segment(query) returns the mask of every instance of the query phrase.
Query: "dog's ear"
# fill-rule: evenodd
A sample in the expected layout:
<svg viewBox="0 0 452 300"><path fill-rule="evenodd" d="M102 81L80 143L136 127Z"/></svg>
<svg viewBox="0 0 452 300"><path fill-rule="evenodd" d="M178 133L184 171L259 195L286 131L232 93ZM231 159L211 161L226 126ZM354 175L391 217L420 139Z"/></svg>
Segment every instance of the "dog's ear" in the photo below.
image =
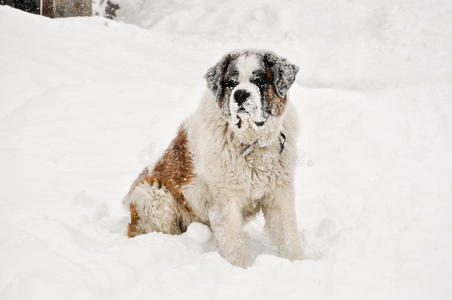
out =
<svg viewBox="0 0 452 300"><path fill-rule="evenodd" d="M220 61L215 65L208 69L208 70L204 77L206 79L208 88L216 95L217 102L222 99L224 92L224 82L225 72L227 71L229 64L234 57L234 53L229 53L222 57Z"/></svg>
<svg viewBox="0 0 452 300"><path fill-rule="evenodd" d="M267 73L276 88L277 93L281 98L285 98L287 92L295 80L296 75L299 70L299 67L291 63L284 58L280 57L275 54L271 52L266 52L264 55L264 61L267 69Z"/></svg>

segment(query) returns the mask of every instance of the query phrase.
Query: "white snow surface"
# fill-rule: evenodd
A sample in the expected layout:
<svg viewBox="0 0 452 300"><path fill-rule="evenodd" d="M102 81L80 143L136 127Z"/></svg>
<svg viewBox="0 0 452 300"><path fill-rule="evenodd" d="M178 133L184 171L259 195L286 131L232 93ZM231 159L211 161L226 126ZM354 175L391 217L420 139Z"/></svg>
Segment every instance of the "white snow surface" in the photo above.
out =
<svg viewBox="0 0 452 300"><path fill-rule="evenodd" d="M0 5L0 299L410 299L452 299L452 121L452 5L450 1L384 1L306 0L296 1L120 0L119 22L98 18L47 19ZM129 218L120 201L142 168L157 159L177 131L178 124L197 106L206 84L201 76L228 50L248 48L270 48L302 68L291 90L291 100L295 105L301 122L296 183L296 209L306 260L294 262L278 257L263 229L264 221L262 215L245 225L248 269L233 267L217 253L209 228L195 223L181 236L152 233L128 239L125 233Z"/></svg>

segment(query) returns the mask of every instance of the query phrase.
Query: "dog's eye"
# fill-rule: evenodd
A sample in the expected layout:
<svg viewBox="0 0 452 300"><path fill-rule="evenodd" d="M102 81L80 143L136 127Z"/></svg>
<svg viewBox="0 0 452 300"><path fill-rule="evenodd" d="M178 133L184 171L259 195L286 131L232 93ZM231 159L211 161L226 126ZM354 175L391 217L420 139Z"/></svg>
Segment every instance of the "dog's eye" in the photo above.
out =
<svg viewBox="0 0 452 300"><path fill-rule="evenodd" d="M225 84L225 86L229 88L234 87L238 84L235 80L228 80Z"/></svg>
<svg viewBox="0 0 452 300"><path fill-rule="evenodd" d="M268 81L266 77L260 76L255 78L254 77L253 83L259 86L262 86L268 83Z"/></svg>

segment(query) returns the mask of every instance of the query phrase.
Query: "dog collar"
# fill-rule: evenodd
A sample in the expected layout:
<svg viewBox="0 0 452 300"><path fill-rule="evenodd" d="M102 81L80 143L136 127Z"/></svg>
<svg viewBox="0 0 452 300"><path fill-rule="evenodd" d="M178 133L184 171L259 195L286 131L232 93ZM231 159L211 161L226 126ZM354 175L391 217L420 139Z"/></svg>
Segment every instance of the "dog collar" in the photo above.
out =
<svg viewBox="0 0 452 300"><path fill-rule="evenodd" d="M286 137L284 133L282 132L280 132L279 140L280 144L280 153L279 151L280 155L283 151L285 147L286 143Z"/></svg>
<svg viewBox="0 0 452 300"><path fill-rule="evenodd" d="M258 140L251 144L242 144L243 147L241 151L241 155L244 157L248 156L252 151L255 145L258 144ZM284 133L282 132L280 132L279 139L280 149L279 154L283 154L282 153L285 148L286 142L286 137Z"/></svg>

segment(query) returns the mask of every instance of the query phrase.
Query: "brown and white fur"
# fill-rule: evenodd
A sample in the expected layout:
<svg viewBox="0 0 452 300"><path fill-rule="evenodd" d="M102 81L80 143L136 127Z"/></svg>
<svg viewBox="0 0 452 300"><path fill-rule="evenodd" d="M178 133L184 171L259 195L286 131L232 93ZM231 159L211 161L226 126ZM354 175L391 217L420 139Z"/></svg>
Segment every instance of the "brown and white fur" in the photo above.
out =
<svg viewBox="0 0 452 300"><path fill-rule="evenodd" d="M191 222L199 222L208 225L211 229L221 255L233 264L244 267L246 263L242 228L245 221L263 210L267 231L282 256L292 260L303 258L294 207L294 188L293 184L296 154L297 119L295 112L288 99L288 89L294 81L298 67L269 51L243 50L228 53L205 74L208 87L197 110L181 124L177 135L159 161L144 170L133 184L125 200L130 209L131 219L128 229L128 237L155 231L172 234L182 234Z"/></svg>

